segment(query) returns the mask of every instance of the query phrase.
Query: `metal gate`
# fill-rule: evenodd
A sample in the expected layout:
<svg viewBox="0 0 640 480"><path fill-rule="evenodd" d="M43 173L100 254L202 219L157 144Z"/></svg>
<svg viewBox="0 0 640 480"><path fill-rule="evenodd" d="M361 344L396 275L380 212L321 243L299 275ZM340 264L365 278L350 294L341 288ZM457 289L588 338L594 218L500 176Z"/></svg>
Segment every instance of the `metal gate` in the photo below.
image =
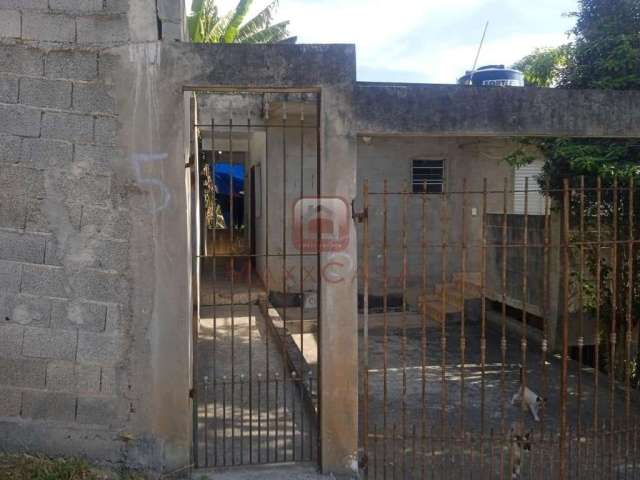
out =
<svg viewBox="0 0 640 480"><path fill-rule="evenodd" d="M302 198L320 196L319 132L319 92L202 91L197 93L193 113L192 148L197 175L193 185L195 257L197 292L194 311L193 393L194 431L194 462L197 467L207 467L317 460L317 454L319 303L318 251L307 244L302 249L296 239L306 234L303 219L294 217L294 208Z"/></svg>
<svg viewBox="0 0 640 480"><path fill-rule="evenodd" d="M638 314L640 310L640 288L638 284L638 213L633 204L638 192L632 181L623 185L612 179L573 179L540 187L527 179L522 190L516 191L506 180L477 180L432 184L428 171L423 184L401 186L379 178L364 182L360 200L365 213L360 228L361 403L360 422L363 473L370 479L465 478L608 478L640 478L638 371ZM524 214L513 214L513 195L524 195ZM543 211L532 214L531 205L541 203Z"/></svg>

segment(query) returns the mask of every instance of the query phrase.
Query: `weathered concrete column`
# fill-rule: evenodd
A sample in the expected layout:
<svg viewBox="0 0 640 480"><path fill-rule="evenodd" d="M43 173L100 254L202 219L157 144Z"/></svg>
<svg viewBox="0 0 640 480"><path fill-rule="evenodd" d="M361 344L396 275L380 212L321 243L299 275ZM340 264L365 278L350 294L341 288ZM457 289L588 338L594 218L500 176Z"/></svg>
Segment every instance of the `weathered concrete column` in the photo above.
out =
<svg viewBox="0 0 640 480"><path fill-rule="evenodd" d="M357 242L355 228L349 211L350 241L346 249L340 252L322 252L321 257L321 275L320 362L321 373L320 384L320 403L321 465L323 472L346 476L357 475L358 421L358 345L357 312ZM349 206L356 195L356 180L357 152L351 103L353 90L352 83L322 88L321 128L322 142L321 164L322 172L321 192L323 197L341 197Z"/></svg>
<svg viewBox="0 0 640 480"><path fill-rule="evenodd" d="M319 46L307 45L205 45L150 43L136 48L120 48L117 52L127 67L118 82L118 98L124 102L134 94L123 115L124 144L130 159L144 163L136 179L138 184L151 190L151 214L155 257L151 265L139 265L136 270L154 280L145 284L152 292L154 318L148 330L152 338L149 360L153 372L151 426L153 435L162 439L164 467L176 467L183 463L191 432L191 415L188 397L190 297L188 291L190 252L186 229L177 231L188 223L184 176L185 118L183 88L214 88L219 87L281 89L317 88L321 89L321 142L322 196L342 197L348 205L356 193L356 147L351 108L355 74L355 48L349 45ZM357 443L358 394L356 248L355 230L348 211L350 242L344 251L322 253L321 260L325 280L322 285L320 362L321 366L320 393L321 469L339 476L354 476L357 472ZM134 162L127 170L137 168Z"/></svg>

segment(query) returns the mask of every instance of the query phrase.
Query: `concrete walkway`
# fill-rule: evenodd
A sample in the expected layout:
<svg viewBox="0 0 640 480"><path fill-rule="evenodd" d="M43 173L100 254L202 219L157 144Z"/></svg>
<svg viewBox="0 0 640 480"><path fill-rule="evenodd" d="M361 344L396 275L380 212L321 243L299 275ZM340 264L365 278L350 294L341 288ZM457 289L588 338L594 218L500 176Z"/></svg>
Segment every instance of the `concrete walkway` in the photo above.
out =
<svg viewBox="0 0 640 480"><path fill-rule="evenodd" d="M315 465L297 464L277 464L275 465L248 467L241 467L225 469L203 470L194 470L191 479L196 480L285 480L332 480L336 477L319 474Z"/></svg>

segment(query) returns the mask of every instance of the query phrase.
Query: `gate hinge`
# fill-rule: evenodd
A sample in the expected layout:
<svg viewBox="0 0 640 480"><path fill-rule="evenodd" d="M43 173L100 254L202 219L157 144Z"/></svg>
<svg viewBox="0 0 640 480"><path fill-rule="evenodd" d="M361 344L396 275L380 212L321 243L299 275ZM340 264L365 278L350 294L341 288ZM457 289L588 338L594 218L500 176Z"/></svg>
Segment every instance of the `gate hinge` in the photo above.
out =
<svg viewBox="0 0 640 480"><path fill-rule="evenodd" d="M195 388L191 388L189 391L189 397L190 399L194 399L196 395L196 390Z"/></svg>
<svg viewBox="0 0 640 480"><path fill-rule="evenodd" d="M362 212L357 212L355 208L355 201L352 200L352 217L355 223L363 223L364 219L369 217L368 216L368 209L366 208L361 211Z"/></svg>

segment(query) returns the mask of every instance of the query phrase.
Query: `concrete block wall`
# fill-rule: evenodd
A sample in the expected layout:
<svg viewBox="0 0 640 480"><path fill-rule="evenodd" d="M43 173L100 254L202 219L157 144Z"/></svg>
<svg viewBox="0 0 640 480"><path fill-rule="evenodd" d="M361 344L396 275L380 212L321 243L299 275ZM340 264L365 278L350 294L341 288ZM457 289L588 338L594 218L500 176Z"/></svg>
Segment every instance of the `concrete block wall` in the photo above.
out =
<svg viewBox="0 0 640 480"><path fill-rule="evenodd" d="M0 450L24 450L54 454L85 455L106 462L145 463L154 453L127 458L123 433L145 430L136 413L141 409L143 390L135 381L146 372L136 366L133 350L145 351L132 332L130 209L126 180L114 173L125 154L118 144L118 109L107 75L113 76L114 63L106 49L130 43L135 28L128 0L0 0ZM143 2L133 2L139 10Z"/></svg>

